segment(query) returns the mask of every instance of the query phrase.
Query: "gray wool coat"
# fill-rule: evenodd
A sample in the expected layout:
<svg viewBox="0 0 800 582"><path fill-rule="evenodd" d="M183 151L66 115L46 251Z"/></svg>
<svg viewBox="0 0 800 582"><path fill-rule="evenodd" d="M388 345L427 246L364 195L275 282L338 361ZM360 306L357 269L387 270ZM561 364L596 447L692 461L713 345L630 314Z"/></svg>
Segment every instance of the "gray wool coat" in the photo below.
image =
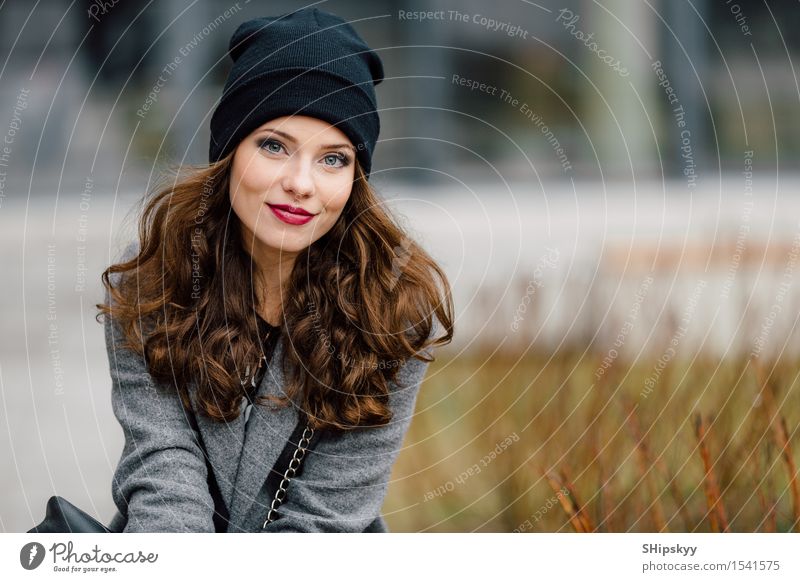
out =
<svg viewBox="0 0 800 582"><path fill-rule="evenodd" d="M394 464L411 421L418 391L429 363L412 358L403 364L396 383L392 383L389 403L394 415L390 424L375 428L359 428L336 436L323 433L305 456L303 472L290 481L279 519L261 528L271 502L264 483L299 419L294 405L276 410L266 406L254 406L246 427L243 413L232 422L215 422L200 414L195 416L230 517L229 532L387 532L386 524L380 513ZM174 387L157 390L141 356L122 346L122 331L110 317L105 317L105 334L112 384L112 409L124 432L124 447L113 477L112 496L118 510L109 527L114 531L135 532L214 532L214 505L207 483L207 466ZM281 336L258 389L258 394L282 394L285 380L279 364L286 348ZM129 246L123 258L134 250Z"/></svg>

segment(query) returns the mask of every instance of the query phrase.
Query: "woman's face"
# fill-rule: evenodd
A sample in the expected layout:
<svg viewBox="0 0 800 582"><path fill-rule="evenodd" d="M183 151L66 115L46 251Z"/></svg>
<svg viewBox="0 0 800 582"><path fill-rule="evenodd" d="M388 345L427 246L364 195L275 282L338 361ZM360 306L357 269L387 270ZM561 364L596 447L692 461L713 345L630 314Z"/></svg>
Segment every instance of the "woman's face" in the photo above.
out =
<svg viewBox="0 0 800 582"><path fill-rule="evenodd" d="M320 119L304 116L283 116L266 123L254 131L239 144L232 160L230 198L233 210L241 222L245 246L256 260L263 258L270 262L290 258L309 246L331 229L341 214L349 198L354 178L355 150L351 142L341 130Z"/></svg>

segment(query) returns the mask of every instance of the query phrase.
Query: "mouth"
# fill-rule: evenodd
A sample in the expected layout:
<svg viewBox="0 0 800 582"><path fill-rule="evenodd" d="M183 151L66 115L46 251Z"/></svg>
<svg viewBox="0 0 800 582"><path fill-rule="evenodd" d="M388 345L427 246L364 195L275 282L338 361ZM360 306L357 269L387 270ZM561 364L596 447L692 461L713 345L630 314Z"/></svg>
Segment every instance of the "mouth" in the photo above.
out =
<svg viewBox="0 0 800 582"><path fill-rule="evenodd" d="M310 213L304 209L287 205L275 205L266 203L267 205L276 217L283 222L292 225L301 225L306 224L312 220L316 215Z"/></svg>

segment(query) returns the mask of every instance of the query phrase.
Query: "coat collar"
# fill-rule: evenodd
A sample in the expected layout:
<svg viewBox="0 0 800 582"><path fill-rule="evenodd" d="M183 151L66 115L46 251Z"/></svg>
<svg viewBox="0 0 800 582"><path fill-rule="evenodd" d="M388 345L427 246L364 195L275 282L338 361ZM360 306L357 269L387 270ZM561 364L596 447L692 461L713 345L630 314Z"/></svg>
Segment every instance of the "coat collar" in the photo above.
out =
<svg viewBox="0 0 800 582"><path fill-rule="evenodd" d="M298 421L297 409L291 405L274 411L267 406L254 406L250 412L250 420L245 427L244 406L240 415L230 422L218 422L200 414L195 414L195 418L227 509L231 523L239 524L254 502ZM274 351L256 392L257 397L269 394L284 396L284 374L280 365L284 352L284 336L280 335L276 343ZM192 404L197 411L196 391L191 391Z"/></svg>
<svg viewBox="0 0 800 582"><path fill-rule="evenodd" d="M219 488L226 506L230 510L239 455L244 442L245 430L244 417L241 413L234 421L224 422L215 421L202 414L195 413L195 418ZM192 391L192 403L194 410L198 410L197 401L195 396L196 392Z"/></svg>
<svg viewBox="0 0 800 582"><path fill-rule="evenodd" d="M260 503L253 507L257 497L264 486L270 472L297 424L299 416L296 406L291 404L275 409L273 404L257 405L252 408L245 432L235 477L235 488L232 493L232 501L230 507L230 520L233 527L244 522L251 511L258 511L266 517L268 506L262 507ZM282 368L285 347L284 342L285 337L283 333L278 339L264 375L257 391L258 396L272 395L279 396L287 396L284 391L285 379ZM239 420L243 421L243 414Z"/></svg>

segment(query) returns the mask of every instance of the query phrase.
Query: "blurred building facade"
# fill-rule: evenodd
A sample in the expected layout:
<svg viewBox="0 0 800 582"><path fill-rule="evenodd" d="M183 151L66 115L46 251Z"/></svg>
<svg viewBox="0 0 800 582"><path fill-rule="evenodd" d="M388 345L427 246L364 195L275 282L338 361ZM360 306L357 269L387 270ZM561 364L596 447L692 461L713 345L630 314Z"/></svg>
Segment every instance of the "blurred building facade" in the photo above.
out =
<svg viewBox="0 0 800 582"><path fill-rule="evenodd" d="M383 125L376 161L379 168L392 168L392 180L449 180L446 175L502 175L522 179L582 179L686 177L713 181L727 166L739 170L744 149L756 150L756 164L794 161L798 153L798 117L785 115L798 101L798 79L788 72L798 53L798 35L787 34L798 21L799 10L789 3L731 2L591 2L575 0L533 3L514 0L491 3L467 0L458 3L378 0L368 3L343 0L319 5L348 18L385 61L388 78L378 89ZM88 173L108 173L111 179L128 172L149 172L157 159L193 163L206 162L209 117L230 64L225 54L230 33L245 19L298 9L300 2L154 1L148 3L52 0L40 3L6 2L0 10L0 50L4 57L0 95L5 119L11 119L20 91L29 90L19 141L14 144L12 180L36 183L53 176L81 183Z"/></svg>

